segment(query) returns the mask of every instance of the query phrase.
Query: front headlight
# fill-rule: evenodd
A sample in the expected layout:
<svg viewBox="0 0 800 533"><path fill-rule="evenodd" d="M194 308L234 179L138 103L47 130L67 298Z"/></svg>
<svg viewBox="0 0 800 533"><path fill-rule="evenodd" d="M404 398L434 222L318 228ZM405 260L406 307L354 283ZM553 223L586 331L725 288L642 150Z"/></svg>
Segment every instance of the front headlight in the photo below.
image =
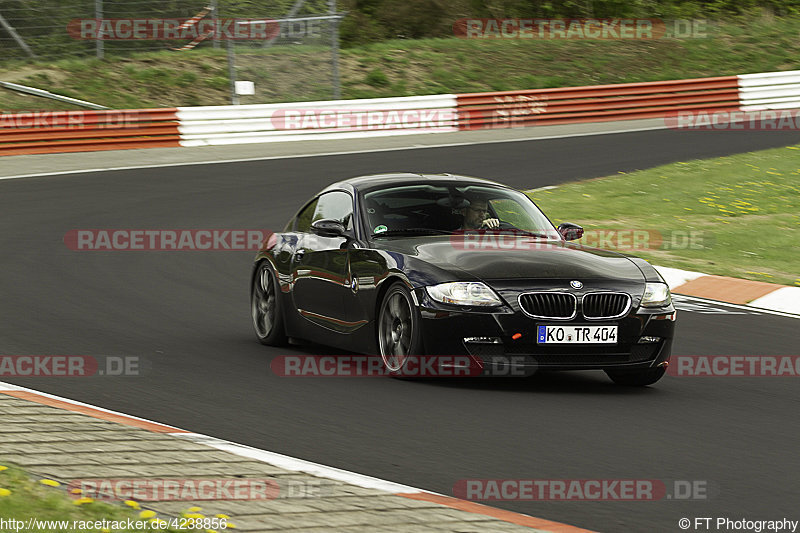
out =
<svg viewBox="0 0 800 533"><path fill-rule="evenodd" d="M641 307L661 307L669 305L671 302L671 294L668 285L664 283L646 283L644 292L641 303Z"/></svg>
<svg viewBox="0 0 800 533"><path fill-rule="evenodd" d="M467 306L497 306L503 303L493 290L481 282L449 282L426 287L429 296L436 301L443 303Z"/></svg>

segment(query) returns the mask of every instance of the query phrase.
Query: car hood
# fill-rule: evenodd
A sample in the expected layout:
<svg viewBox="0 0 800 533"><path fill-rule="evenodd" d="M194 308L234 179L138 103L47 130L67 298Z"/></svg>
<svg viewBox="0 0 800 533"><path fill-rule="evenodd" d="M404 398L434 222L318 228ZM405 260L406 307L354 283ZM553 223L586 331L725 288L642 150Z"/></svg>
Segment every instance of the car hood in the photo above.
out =
<svg viewBox="0 0 800 533"><path fill-rule="evenodd" d="M566 279L645 280L642 272L630 259L619 253L558 241L547 241L535 238L487 234L479 238L467 235L380 239L375 241L376 248L409 255L446 270L459 270L483 280L506 279Z"/></svg>

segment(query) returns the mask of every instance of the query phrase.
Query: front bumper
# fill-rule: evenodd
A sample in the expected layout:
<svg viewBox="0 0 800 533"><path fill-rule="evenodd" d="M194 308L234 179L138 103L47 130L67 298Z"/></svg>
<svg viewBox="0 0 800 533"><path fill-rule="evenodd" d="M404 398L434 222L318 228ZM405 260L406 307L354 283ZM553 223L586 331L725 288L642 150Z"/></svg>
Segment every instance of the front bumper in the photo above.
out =
<svg viewBox="0 0 800 533"><path fill-rule="evenodd" d="M578 317L569 321L556 321L530 318L517 310L509 308L495 312L468 312L444 308L421 295L419 299L422 324L423 343L427 354L448 355L469 355L474 364L489 374L506 375L520 374L529 375L540 369L560 370L613 369L645 369L663 365L670 357L675 324L675 309L671 307L655 310L632 310L624 317L612 320L590 322ZM593 326L618 325L618 342L614 344L537 344L536 333L538 325L589 325ZM642 337L652 337L644 342Z"/></svg>

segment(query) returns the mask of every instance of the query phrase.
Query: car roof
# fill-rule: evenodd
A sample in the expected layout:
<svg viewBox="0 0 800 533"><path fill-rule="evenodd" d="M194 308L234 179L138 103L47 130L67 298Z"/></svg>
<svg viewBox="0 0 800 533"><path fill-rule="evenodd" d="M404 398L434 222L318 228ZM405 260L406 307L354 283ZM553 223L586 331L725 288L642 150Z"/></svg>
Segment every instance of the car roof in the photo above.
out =
<svg viewBox="0 0 800 533"><path fill-rule="evenodd" d="M355 177L340 181L326 187L325 191L335 189L354 191L379 186L388 186L417 183L436 183L449 184L460 183L480 185L485 185L508 188L504 185L490 180L446 173L437 174L397 172L393 173L378 174Z"/></svg>

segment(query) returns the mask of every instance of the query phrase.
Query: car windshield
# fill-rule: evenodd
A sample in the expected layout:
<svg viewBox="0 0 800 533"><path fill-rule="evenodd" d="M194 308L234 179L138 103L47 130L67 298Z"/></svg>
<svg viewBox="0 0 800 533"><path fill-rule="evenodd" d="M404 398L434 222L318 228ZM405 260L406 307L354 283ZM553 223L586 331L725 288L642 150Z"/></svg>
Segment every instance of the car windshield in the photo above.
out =
<svg viewBox="0 0 800 533"><path fill-rule="evenodd" d="M503 188L469 184L426 184L403 185L370 190L362 194L364 210L364 220L368 233L374 236L385 236L413 234L449 234L465 231L492 231L513 232L544 238L559 239L558 233L550 221L526 195L520 192Z"/></svg>

